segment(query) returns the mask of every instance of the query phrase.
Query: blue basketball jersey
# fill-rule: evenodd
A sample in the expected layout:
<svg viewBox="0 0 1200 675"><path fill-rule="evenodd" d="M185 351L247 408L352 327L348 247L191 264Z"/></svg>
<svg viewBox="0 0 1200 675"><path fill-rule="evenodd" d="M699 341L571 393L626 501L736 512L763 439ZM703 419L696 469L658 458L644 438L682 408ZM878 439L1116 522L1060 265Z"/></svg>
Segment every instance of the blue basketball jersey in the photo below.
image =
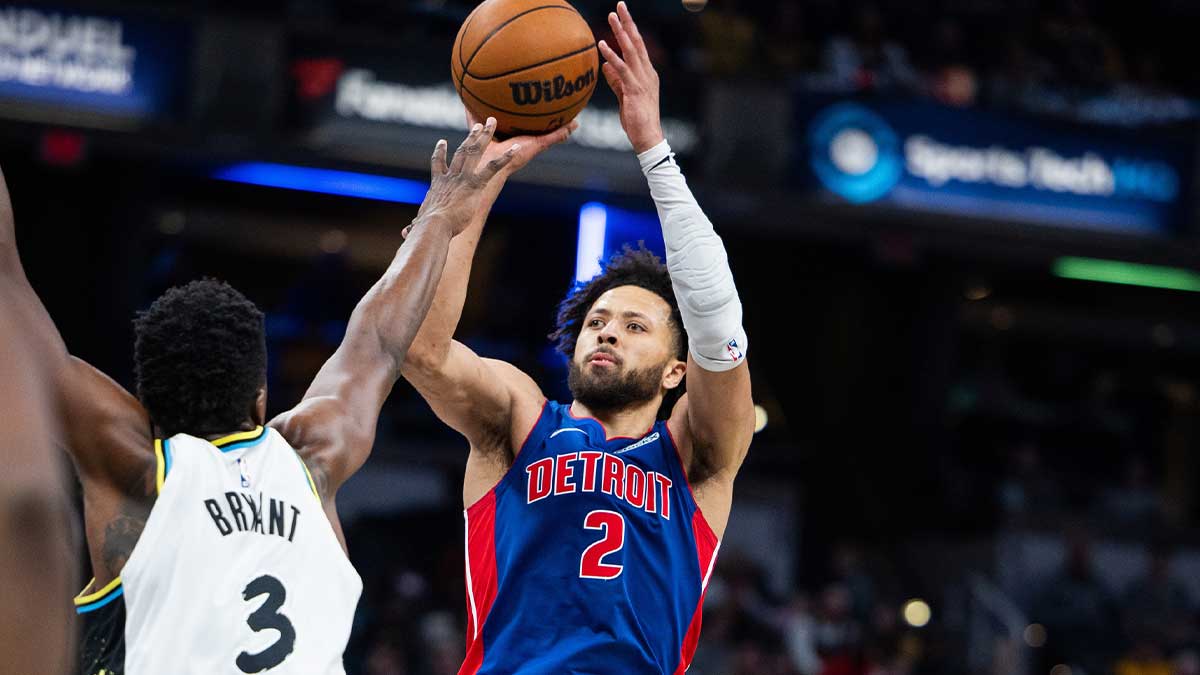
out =
<svg viewBox="0 0 1200 675"><path fill-rule="evenodd" d="M641 439L607 438L598 420L572 417L568 406L548 401L507 474L488 494L465 511L467 555L467 656L459 675L683 674L692 659L700 633L702 601L720 543L695 502L667 424L659 421Z"/></svg>

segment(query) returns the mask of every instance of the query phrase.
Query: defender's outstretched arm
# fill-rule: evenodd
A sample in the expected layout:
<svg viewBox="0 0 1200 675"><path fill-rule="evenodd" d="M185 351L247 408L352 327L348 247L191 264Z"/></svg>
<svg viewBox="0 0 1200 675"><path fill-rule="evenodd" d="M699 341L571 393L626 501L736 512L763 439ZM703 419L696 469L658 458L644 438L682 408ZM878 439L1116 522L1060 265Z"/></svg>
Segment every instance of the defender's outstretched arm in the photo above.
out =
<svg viewBox="0 0 1200 675"><path fill-rule="evenodd" d="M31 365L46 374L55 415L56 445L67 448L86 490L103 500L109 495L121 496L138 490L138 480L154 467L151 426L145 410L129 392L85 362L69 355L64 341L41 301L27 279L17 251L13 210L6 182L0 174L0 301L27 338ZM96 570L98 578L104 577L105 570Z"/></svg>
<svg viewBox="0 0 1200 675"><path fill-rule="evenodd" d="M520 146L510 145L503 153L486 155L496 124L491 118L486 125L476 124L448 165L445 140L438 143L432 159L432 183L408 237L383 277L369 290L352 313L344 341L318 373L300 405L271 422L304 457L328 509L339 486L365 462L373 445L379 411L398 377L415 336L426 317L443 272L452 238L463 235L490 193L489 187L518 154Z"/></svg>
<svg viewBox="0 0 1200 675"><path fill-rule="evenodd" d="M546 149L565 141L578 124L573 124L545 136L516 138L498 145L493 153L517 143L521 148L514 160L488 188L469 227L452 242L444 273L431 309L415 340L402 367L402 374L423 396L441 420L467 438L475 450L487 452L512 446L513 412L514 399L534 409L544 400L540 390L531 378L506 362L481 358L466 346L453 340L464 306L473 257L491 208L508 178Z"/></svg>
<svg viewBox="0 0 1200 675"><path fill-rule="evenodd" d="M68 672L73 652L73 625L70 598L77 571L72 515L54 446L54 424L46 370L37 366L19 323L13 320L6 304L0 300L0 406L4 419L0 441L0 456L6 468L0 472L0 568L0 584L5 585L5 602L0 604L0 653L5 654L5 667L15 672L60 675Z"/></svg>
<svg viewBox="0 0 1200 675"><path fill-rule="evenodd" d="M23 369L42 375L49 406L50 442L23 446L24 453L43 453L36 461L54 465L54 447L65 447L77 469L91 513L105 514L114 512L129 498L143 498L154 493L154 447L149 417L135 398L118 384L82 360L70 356L61 335L25 275L18 253L12 206L6 182L0 174L0 302L11 328L22 332L25 348ZM88 532L90 556L96 580L106 583L120 573L103 553L107 532ZM17 412L5 407L6 412L23 419ZM66 602L54 608L71 608Z"/></svg>

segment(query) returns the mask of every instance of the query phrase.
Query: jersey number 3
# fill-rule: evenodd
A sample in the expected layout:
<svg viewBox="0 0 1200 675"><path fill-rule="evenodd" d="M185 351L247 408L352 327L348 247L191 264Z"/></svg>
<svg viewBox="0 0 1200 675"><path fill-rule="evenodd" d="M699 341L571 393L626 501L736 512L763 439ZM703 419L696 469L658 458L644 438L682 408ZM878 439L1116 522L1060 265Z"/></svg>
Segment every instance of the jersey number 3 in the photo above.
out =
<svg viewBox="0 0 1200 675"><path fill-rule="evenodd" d="M294 649L296 633L290 620L278 612L286 598L286 589L278 579L269 575L263 575L250 582L243 591L243 599L248 602L257 597L266 594L267 598L258 609L249 615L247 623L252 630L256 632L271 629L278 631L280 635L278 640L264 650L256 654L241 651L236 660L236 664L241 671L248 674L257 673L273 668L281 664Z"/></svg>
<svg viewBox="0 0 1200 675"><path fill-rule="evenodd" d="M604 534L603 538L590 545L582 554L580 566L580 578L610 580L617 578L623 572L623 566L604 562L605 557L622 549L625 542L625 520L621 514L605 510L595 510L586 515L583 527L588 530L603 530Z"/></svg>

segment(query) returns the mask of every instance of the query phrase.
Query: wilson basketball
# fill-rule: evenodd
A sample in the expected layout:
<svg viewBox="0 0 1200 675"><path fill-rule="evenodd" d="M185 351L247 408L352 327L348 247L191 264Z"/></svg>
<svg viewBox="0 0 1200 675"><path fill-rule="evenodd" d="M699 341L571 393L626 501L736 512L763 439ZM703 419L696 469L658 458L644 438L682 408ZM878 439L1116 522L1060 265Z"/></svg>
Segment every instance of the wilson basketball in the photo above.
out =
<svg viewBox="0 0 1200 675"><path fill-rule="evenodd" d="M582 16L565 0L486 0L473 11L459 31L452 53L452 72L454 83L466 107L481 121L489 116L496 117L498 132L507 135L546 133L570 123L588 103L599 80L599 58L594 35Z"/></svg>

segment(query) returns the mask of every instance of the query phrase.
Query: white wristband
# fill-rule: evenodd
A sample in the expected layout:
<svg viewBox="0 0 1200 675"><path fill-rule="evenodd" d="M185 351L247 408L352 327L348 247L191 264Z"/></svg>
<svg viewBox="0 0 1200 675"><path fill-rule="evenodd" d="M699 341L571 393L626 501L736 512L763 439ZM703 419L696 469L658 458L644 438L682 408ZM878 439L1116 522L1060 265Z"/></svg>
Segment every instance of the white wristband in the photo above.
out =
<svg viewBox="0 0 1200 675"><path fill-rule="evenodd" d="M732 369L743 361L748 347L746 335L742 326L742 308L723 243L688 187L666 140L637 156L646 177L662 224L668 267L685 328L689 337L689 349L694 360L704 370L719 372Z"/></svg>

